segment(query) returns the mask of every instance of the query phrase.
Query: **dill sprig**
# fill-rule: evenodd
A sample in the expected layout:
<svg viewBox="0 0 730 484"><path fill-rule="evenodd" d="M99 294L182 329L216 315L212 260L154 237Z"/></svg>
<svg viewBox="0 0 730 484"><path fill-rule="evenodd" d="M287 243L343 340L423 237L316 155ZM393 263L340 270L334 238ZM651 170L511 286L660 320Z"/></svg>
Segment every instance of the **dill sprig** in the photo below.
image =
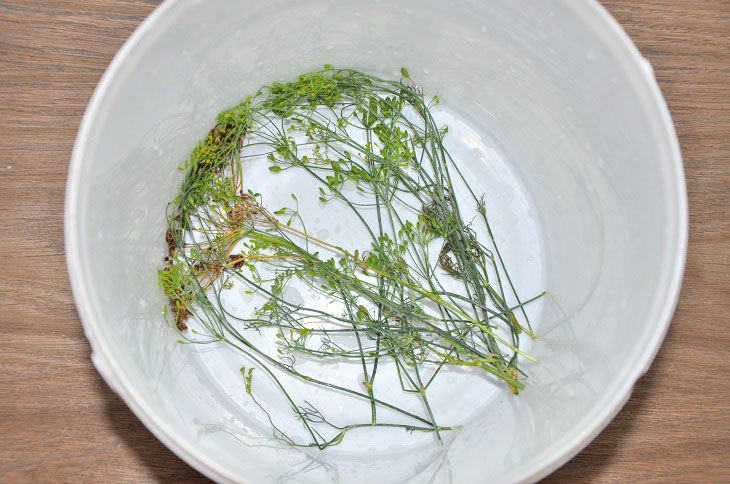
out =
<svg viewBox="0 0 730 484"><path fill-rule="evenodd" d="M519 349L521 334L534 335L523 306L542 295L522 302L511 281L489 225L484 198L474 192L443 144L448 128L437 126L431 112L439 99L427 99L403 68L401 80L388 80L350 69L335 69L327 64L323 70L304 74L290 83L272 83L217 117L217 123L196 147L182 168L186 173L178 195L168 208L167 256L158 276L184 343L224 342L245 354L253 365L241 370L246 391L268 417L276 437L292 445L324 448L339 443L349 431L365 427L390 427L431 432L440 440L442 432L455 427L438 425L428 397L428 388L445 366L476 367L504 381L514 394L524 387L518 366L519 356L531 358ZM345 248L307 233L296 195L292 194L292 206L270 211L257 193L242 184L246 161L262 154L269 160L271 176L292 168L311 180L322 203L343 203L370 236L368 249ZM336 425L309 402L296 402L280 377L281 373L369 402L370 420ZM296 441L278 425L255 395L254 368L258 368L273 380L306 430L309 441ZM296 363L297 355L322 361L351 360L362 366L362 388L348 388L299 372ZM386 361L394 363L402 391L422 400L424 411L419 415L378 397L376 376ZM231 313L222 302L222 293L238 282L267 299L249 319ZM337 314L285 298L285 289L294 279L344 309ZM453 186L457 179L466 186L471 198L469 210L486 231L487 241L479 241L475 227L465 221ZM277 332L276 356L252 342L251 335L268 327ZM378 409L385 407L401 417L401 421L379 421ZM192 315L204 329L189 334L186 322ZM458 291L447 290L446 277L460 282ZM375 210L377 223L369 222L362 211ZM342 336L353 337L355 345L342 344Z"/></svg>

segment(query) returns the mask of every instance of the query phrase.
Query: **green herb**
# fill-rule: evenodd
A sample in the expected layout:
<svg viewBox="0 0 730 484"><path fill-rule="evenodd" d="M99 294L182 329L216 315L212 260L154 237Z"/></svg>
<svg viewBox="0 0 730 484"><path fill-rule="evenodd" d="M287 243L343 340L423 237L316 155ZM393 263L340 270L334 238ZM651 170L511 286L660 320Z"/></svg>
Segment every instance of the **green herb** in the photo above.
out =
<svg viewBox="0 0 730 484"><path fill-rule="evenodd" d="M448 129L436 125L430 110L438 99L427 100L403 68L401 81L386 80L351 69L336 69L327 64L324 70L301 75L294 82L271 84L217 117L217 124L193 151L184 168L185 176L179 193L169 208L167 242L169 254L158 276L185 343L225 342L249 357L252 367L241 369L246 392L267 415L277 437L292 445L324 448L339 443L349 431L364 427L392 427L433 432L440 441L441 433L455 427L438 425L428 398L428 388L445 366L476 367L502 380L514 394L524 387L518 366L519 356L531 358L519 349L520 334L534 335L523 306L540 296L521 302L509 277L489 226L484 199L471 190L470 208L487 231L488 241L479 241L473 227L464 220L452 183L457 179L470 186L442 143ZM257 193L243 187L242 174L252 146L265 147L272 177L293 168L312 180L321 203L343 203L370 236L370 248L363 252L314 237L306 231L297 198L293 195L294 206L270 212ZM336 390L369 402L370 420L338 426L307 402L296 402L276 373L277 369L312 384ZM277 425L255 395L254 366L275 382L308 433L310 441L295 441ZM305 355L325 362L350 358L363 367L362 389L347 388L299 372L295 357ZM424 410L421 416L378 397L377 375L385 360L393 362L403 391L422 401ZM267 298L251 318L236 317L225 309L220 295L236 281L251 287L251 291ZM339 315L286 299L283 291L294 278L345 309ZM277 358L252 343L249 335L266 328L277 332ZM380 422L377 411L383 407L395 411L403 421ZM186 333L186 319L193 315L205 332ZM457 292L445 289L445 278L458 279L461 289ZM362 213L366 207L377 212L377 223L369 224ZM337 342L344 336L354 337L354 348ZM510 307L505 290L519 303Z"/></svg>

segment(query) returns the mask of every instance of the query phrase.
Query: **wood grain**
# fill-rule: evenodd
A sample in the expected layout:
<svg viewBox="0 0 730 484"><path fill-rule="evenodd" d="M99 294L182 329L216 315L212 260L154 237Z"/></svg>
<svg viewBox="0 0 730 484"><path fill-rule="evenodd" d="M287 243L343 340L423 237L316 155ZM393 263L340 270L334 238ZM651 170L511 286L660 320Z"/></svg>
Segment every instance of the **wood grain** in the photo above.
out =
<svg viewBox="0 0 730 484"><path fill-rule="evenodd" d="M157 441L98 376L88 359L89 351L72 299L64 262L62 213L67 166L77 127L91 93L115 51L158 2L137 0L36 1L19 0L0 4L0 278L0 481L200 481L205 480ZM650 371L638 383L632 399L605 431L578 456L548 478L547 482L595 481L730 481L730 191L730 1L661 0L637 3L631 0L612 0L604 2L652 64L673 116L683 152L690 202L690 241L685 281L671 330Z"/></svg>

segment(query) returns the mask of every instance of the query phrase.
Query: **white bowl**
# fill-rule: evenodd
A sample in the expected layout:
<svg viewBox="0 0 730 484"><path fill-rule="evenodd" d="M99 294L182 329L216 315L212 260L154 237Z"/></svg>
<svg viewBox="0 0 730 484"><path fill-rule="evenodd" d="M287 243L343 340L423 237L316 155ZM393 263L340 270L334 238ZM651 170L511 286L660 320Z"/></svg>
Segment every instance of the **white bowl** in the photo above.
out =
<svg viewBox="0 0 730 484"><path fill-rule="evenodd" d="M220 481L265 482L278 480L367 482L406 481L500 482L535 481L562 465L596 436L626 402L637 379L647 370L667 330L680 288L687 243L687 200L681 158L671 119L649 66L620 27L596 2L507 0L481 1L280 0L211 2L168 0L142 24L119 52L98 85L79 130L69 172L65 218L67 260L74 295L98 371L144 423L170 449L205 475ZM453 126L452 148L493 200L502 223L498 228L521 285L548 290L548 296L534 311L537 336L529 351L540 363L527 366L527 389L515 397L498 388L473 401L441 395L442 405L458 404L469 413L464 427L440 447L433 439L416 438L413 442L352 441L348 446L313 452L284 448L245 407L241 381L210 376L211 353L176 344L177 335L161 321L162 296L155 275L164 252L165 207L182 179L177 167L212 125L215 115L265 84L321 67L325 63L396 77L402 65L426 92L439 95Z"/></svg>

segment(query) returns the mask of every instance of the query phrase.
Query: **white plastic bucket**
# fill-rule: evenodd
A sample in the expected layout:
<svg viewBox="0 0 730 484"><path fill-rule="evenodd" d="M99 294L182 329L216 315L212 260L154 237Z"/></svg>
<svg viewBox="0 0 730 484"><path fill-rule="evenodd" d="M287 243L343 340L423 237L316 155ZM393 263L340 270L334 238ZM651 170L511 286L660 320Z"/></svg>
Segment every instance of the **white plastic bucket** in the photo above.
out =
<svg viewBox="0 0 730 484"><path fill-rule="evenodd" d="M144 423L167 447L204 474L219 481L264 482L289 479L301 482L510 482L538 480L564 463L595 437L626 402L637 379L647 370L667 330L679 291L686 253L687 203L681 158L672 123L650 67L617 24L596 2L507 0L481 1L280 0L211 2L168 0L137 29L115 58L97 88L82 123L71 160L66 199L66 249L72 288L98 371ZM537 336L529 351L540 363L528 367L527 389L515 397L500 389L481 402L464 427L443 446L421 439L411 447L361 446L306 452L283 446L239 404L245 395L224 382L212 381L197 348L176 344L177 336L160 318L164 298L157 286L156 271L164 254L165 207L182 180L178 167L218 114L265 84L321 67L327 63L396 78L404 65L427 93L438 94L458 125L454 148L464 158L497 171L484 177L513 181L487 190L502 191L505 233L520 222L531 223L539 243L529 243L514 255L522 281L533 280L549 292L534 321ZM509 221L510 200L521 200L515 220Z"/></svg>

